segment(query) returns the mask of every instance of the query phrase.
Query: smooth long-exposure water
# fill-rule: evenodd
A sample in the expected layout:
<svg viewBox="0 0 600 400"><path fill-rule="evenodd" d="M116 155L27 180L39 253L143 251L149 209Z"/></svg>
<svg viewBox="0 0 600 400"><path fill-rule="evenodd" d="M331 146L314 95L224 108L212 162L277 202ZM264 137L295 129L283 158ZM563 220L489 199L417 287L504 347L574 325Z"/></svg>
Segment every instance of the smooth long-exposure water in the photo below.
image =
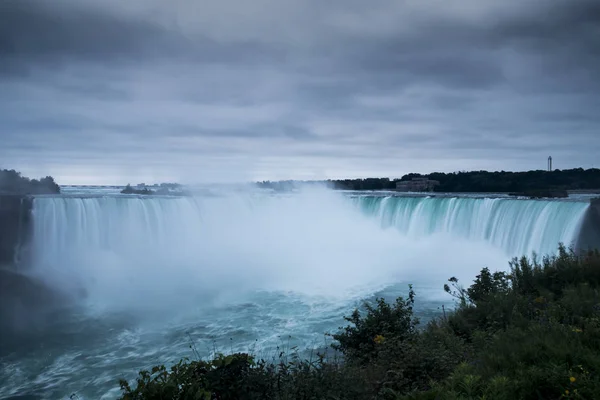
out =
<svg viewBox="0 0 600 400"><path fill-rule="evenodd" d="M560 241L568 244L575 239L588 204L584 202L519 200L504 198L443 198L379 196L354 193L350 196L322 189L311 189L292 194L239 193L216 196L176 197L142 197L111 194L40 197L34 201L34 232L30 247L33 258L29 273L65 292L83 295L69 311L60 311L44 331L25 335L0 356L0 398L21 395L33 395L47 399L67 398L74 392L80 398L116 398L118 378L134 378L139 369L194 356L190 344L204 357L216 351L251 351L259 356L272 357L277 347L298 346L302 350L327 346L330 340L323 335L343 325L343 317L364 300L379 296L391 299L406 292L409 282L416 286L418 315L427 316L436 313L441 304L453 304L441 287L451 275L470 282L481 268L506 269L510 257L536 251L543 253L554 251Z"/></svg>

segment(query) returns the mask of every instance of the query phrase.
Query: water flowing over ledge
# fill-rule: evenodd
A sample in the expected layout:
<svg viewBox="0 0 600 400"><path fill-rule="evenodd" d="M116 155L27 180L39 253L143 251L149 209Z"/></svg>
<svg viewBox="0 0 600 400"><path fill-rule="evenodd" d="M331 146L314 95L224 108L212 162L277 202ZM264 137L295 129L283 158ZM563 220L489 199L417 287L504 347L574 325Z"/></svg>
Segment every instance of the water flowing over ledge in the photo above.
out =
<svg viewBox="0 0 600 400"><path fill-rule="evenodd" d="M528 255L532 253L547 254L555 252L559 241L569 246L577 241L584 216L589 207L587 202L539 200L527 200L499 198L438 197L359 196L354 198L354 202L365 214L378 218L383 229L394 227L404 234L414 237L423 237L438 233L445 233L475 240L484 240L502 249L510 256Z"/></svg>
<svg viewBox="0 0 600 400"><path fill-rule="evenodd" d="M159 362L169 364L190 355L190 336L202 351L204 346L229 351L248 351L258 344L260 351L271 352L292 334L292 344L304 350L323 345L323 332L332 332L345 323L342 318L364 300L379 296L391 299L404 294L408 283L414 284L419 297L419 317L433 316L441 305L451 306L451 301L441 288L451 275L469 283L484 265L494 269L508 268L507 258L533 250L553 253L559 240L569 244L578 238L581 222L595 208L584 202L448 197L399 197L318 190L291 194L244 193L193 197L124 196L116 194L42 196L34 198L31 219L31 240L24 246L32 259L20 265L55 292L74 300L66 309L43 316L41 335L15 337L21 347L18 357L0 358L0 380L10 383L0 389L0 397L22 394L44 393L53 398L65 398L74 391L86 398L116 398L114 377L135 378L137 371ZM37 351L43 342L45 352Z"/></svg>
<svg viewBox="0 0 600 400"><path fill-rule="evenodd" d="M40 256L54 258L70 247L100 248L122 253L141 251L147 246L171 246L180 250L186 237L197 235L199 230L208 229L206 219L217 218L223 212L223 218L239 213L251 213L254 207L266 206L264 198L244 197L214 199L210 203L194 197L175 198L155 197L146 198L114 196L81 198L71 197L41 197L34 200L34 224L33 249ZM576 243L589 203L573 201L527 200L500 198L376 196L363 195L351 197L350 201L367 216L378 219L382 229L393 228L411 238L420 238L442 233L470 240L485 241L502 250L510 257L534 253L545 254L554 252L559 242L569 245ZM270 202L287 200L270 198ZM215 202L221 203L221 207L214 207Z"/></svg>

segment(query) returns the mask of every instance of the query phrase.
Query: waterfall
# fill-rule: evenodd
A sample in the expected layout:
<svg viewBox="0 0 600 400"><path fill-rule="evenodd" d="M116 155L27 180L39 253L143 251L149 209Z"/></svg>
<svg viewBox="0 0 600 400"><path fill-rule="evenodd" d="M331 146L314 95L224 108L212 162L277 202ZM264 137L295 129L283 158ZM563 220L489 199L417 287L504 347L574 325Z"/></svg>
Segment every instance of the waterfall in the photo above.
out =
<svg viewBox="0 0 600 400"><path fill-rule="evenodd" d="M351 210L343 215L333 215L345 202L332 203L330 197L312 200L301 199L294 202L291 197L276 196L205 198L183 197L179 198L151 197L100 196L83 198L67 197L39 197L34 200L33 215L34 222L33 241L33 252L45 260L62 260L66 251L77 248L83 251L92 249L133 256L161 247L160 254L166 258L180 256L199 246L199 240L209 240L216 230L229 230L222 235L236 236L241 242L248 239L237 236L243 230L256 228L254 235L260 235L266 220L274 222L295 218L300 226L293 230L306 229L309 234L314 230L324 229L324 217L335 223L351 226L354 218ZM445 234L473 241L484 241L502 250L510 257L534 253L547 254L555 251L559 242L570 245L576 240L589 204L585 202L498 198L375 196L363 195L348 199L366 216L376 219L383 229L393 229L414 240L437 234ZM286 228L282 225L269 227L270 232Z"/></svg>
<svg viewBox="0 0 600 400"><path fill-rule="evenodd" d="M351 197L335 192L322 189L288 195L241 194L216 197L56 196L34 198L33 233L30 243L31 273L67 293L85 292L90 302L105 307L158 307L189 302L191 294L203 296L199 302L260 290L290 291L304 294L340 297L368 295L392 282L442 282L450 275L471 279L484 265L494 269L506 268L508 258L532 253L545 254L556 252L559 241L569 245L576 240L589 203L568 201L522 200L502 198L361 196Z"/></svg>
<svg viewBox="0 0 600 400"><path fill-rule="evenodd" d="M154 246L164 247L166 251L180 247L181 242L188 235L194 235L201 224L201 216L198 201L193 197L175 198L144 198L116 196L112 197L91 197L85 198L63 197L43 197L35 199L33 213L34 218L33 251L47 259L55 259L74 247L90 249L99 249L121 254L132 254L145 251Z"/></svg>
<svg viewBox="0 0 600 400"><path fill-rule="evenodd" d="M21 335L28 346L8 346L9 353L0 381L11 382L0 389L0 397L42 392L55 399L76 391L90 398L115 397L113 374L124 374L125 379L135 379L135 371L157 362L168 363L190 355L190 339L203 348L235 352L259 349L258 354L275 354L282 341L301 352L322 345L324 332L334 332L346 322L341 318L367 299L383 297L391 302L412 284L417 292L417 316L427 318L440 310L441 305L451 306L452 299L441 289L451 276L468 286L484 266L494 271L508 269L508 257L530 252L553 253L559 241L569 244L579 235L581 220L598 223L587 216L597 209L584 202L445 197L382 196L337 192L321 188L290 194L243 193L193 197L126 196L99 191L88 195L41 196L34 198L29 220L23 220L25 246L31 260L23 264L52 295L60 299L61 312L48 314L48 329L32 335ZM41 295L37 285L26 290L40 303L51 303L52 297ZM20 302L23 290L5 279ZM36 316L28 311L19 313L18 323ZM16 238L18 225L15 218L9 228ZM16 216L16 203L6 212Z"/></svg>
<svg viewBox="0 0 600 400"><path fill-rule="evenodd" d="M573 244L577 239L584 216L590 204L586 202L543 200L529 200L501 198L436 197L370 196L366 195L353 198L354 203L364 214L377 218L384 229L393 228L404 234L415 238L428 236L437 233L445 233L473 240L484 240L501 249L511 256L529 255L533 252L540 254L555 253L559 241L568 246Z"/></svg>

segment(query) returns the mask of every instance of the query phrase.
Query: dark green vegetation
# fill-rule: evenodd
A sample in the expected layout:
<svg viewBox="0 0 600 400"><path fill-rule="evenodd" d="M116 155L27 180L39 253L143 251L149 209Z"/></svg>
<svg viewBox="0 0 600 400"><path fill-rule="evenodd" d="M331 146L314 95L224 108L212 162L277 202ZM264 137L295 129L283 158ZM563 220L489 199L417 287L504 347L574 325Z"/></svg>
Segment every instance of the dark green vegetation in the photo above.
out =
<svg viewBox="0 0 600 400"><path fill-rule="evenodd" d="M130 184L126 184L128 185L122 190L121 191L122 194L129 194L146 195L150 195L155 193L151 190L145 187L142 189L137 189L133 188Z"/></svg>
<svg viewBox="0 0 600 400"><path fill-rule="evenodd" d="M21 245L26 242L30 232L32 203L30 195L51 194L60 194L60 188L50 176L38 180L25 177L15 170L2 170L0 172L0 266L11 265L19 260Z"/></svg>
<svg viewBox="0 0 600 400"><path fill-rule="evenodd" d="M120 192L123 194L150 195L187 195L188 193L182 190L182 186L178 184L170 183L163 183L159 185L153 185L154 190L150 189L143 184L140 184L135 188L129 184Z"/></svg>
<svg viewBox="0 0 600 400"><path fill-rule="evenodd" d="M554 190L529 190L522 192L509 193L510 195L515 196L523 196L531 198L567 198L569 193L565 190Z"/></svg>
<svg viewBox="0 0 600 400"><path fill-rule="evenodd" d="M299 184L304 185L320 185L324 184L332 188L342 190L390 190L395 189L397 180L391 180L388 178L368 178L364 179L351 179L339 180L317 181L295 181L291 180L283 181L265 181L256 183L258 187L265 189L272 189L276 191L289 191L295 189Z"/></svg>
<svg viewBox="0 0 600 400"><path fill-rule="evenodd" d="M600 169L586 169L579 168L567 170L514 172L498 172L476 171L445 174L446 173L434 173L424 176L430 179L439 181L440 185L435 190L439 192L522 192L535 191L600 189ZM401 178L407 180L416 176L414 173Z"/></svg>
<svg viewBox="0 0 600 400"><path fill-rule="evenodd" d="M336 189L345 190L392 190L396 188L396 181L400 180L391 180L388 178L366 178L364 179L356 179L334 180L327 181L328 185Z"/></svg>
<svg viewBox="0 0 600 400"><path fill-rule="evenodd" d="M141 373L133 387L122 380L122 399L214 399L222 400L245 399L494 399L597 399L600 389L600 252L576 254L561 246L558 255L541 260L524 258L512 260L510 273L482 271L471 286L465 289L452 277L444 289L456 298L457 308L420 328L413 314L414 293L411 289L406 299L399 298L393 305L379 300L346 318L349 324L334 335L335 347L343 356L339 361L322 355L310 360L281 353L275 362L259 361L247 354L220 355L211 361L184 361L169 369L162 366Z"/></svg>
<svg viewBox="0 0 600 400"><path fill-rule="evenodd" d="M14 170L0 170L0 194L22 195L39 194L56 194L60 193L60 187L55 182L53 178L49 176L37 180L24 177L18 172Z"/></svg>
<svg viewBox="0 0 600 400"><path fill-rule="evenodd" d="M404 176L400 179L378 178L334 180L310 183L325 183L336 189L351 190L392 190L396 188L396 182L403 181L409 181L414 178L422 177L441 182L435 189L436 192L490 192L501 193L508 192L521 194L534 197L561 197L562 191L571 190L600 189L600 169L586 169L578 168L568 170L513 172L495 172L479 171L448 173L433 173L425 175L411 173ZM293 187L296 182L290 181L264 182L258 183L260 187L278 190L288 190ZM547 193L560 194L550 196Z"/></svg>

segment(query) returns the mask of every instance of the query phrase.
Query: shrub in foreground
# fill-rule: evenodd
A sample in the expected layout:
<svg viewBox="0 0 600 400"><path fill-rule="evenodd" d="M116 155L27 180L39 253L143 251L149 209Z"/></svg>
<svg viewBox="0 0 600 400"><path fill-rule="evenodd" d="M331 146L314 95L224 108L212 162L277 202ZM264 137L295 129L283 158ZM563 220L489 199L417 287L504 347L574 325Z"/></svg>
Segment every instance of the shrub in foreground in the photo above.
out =
<svg viewBox="0 0 600 400"><path fill-rule="evenodd" d="M336 349L343 355L343 362L321 356L315 361L281 358L279 362L256 361L245 353L220 356L211 361L180 362L169 370L162 366L140 373L134 388L122 380L123 399L442 399L596 399L600 391L600 255L597 251L579 255L560 246L558 254L541 260L524 258L511 260L509 273L499 272L493 273L484 268L470 287L464 289L454 277L444 289L457 298L457 310L420 327L413 313L415 295L411 287L407 299L399 298L393 305L379 300L346 318L349 325L333 335Z"/></svg>

